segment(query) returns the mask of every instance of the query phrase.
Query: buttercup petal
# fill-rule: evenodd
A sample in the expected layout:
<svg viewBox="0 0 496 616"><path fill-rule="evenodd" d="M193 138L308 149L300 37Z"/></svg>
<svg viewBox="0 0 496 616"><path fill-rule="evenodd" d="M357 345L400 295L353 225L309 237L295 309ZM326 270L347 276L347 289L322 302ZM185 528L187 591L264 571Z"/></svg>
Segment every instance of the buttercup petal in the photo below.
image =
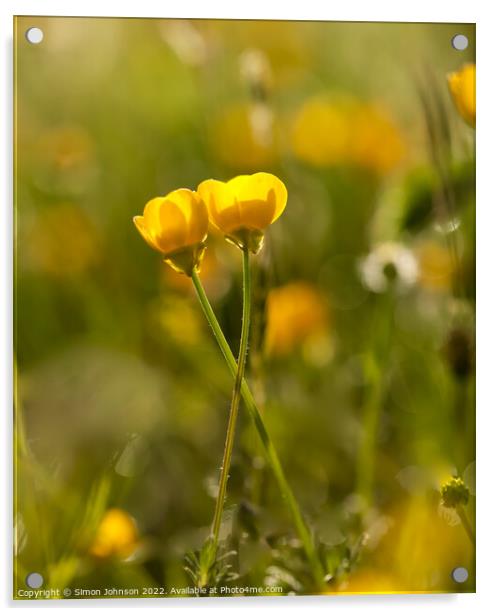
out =
<svg viewBox="0 0 496 616"><path fill-rule="evenodd" d="M228 233L240 227L242 223L241 218L239 205L233 192L228 183L211 179L203 182L199 185L197 191L207 207L211 222L216 227L224 233Z"/></svg>
<svg viewBox="0 0 496 616"><path fill-rule="evenodd" d="M136 216L132 218L136 227L149 246L156 250L160 250L153 240L148 231L146 226L144 216Z"/></svg>
<svg viewBox="0 0 496 616"><path fill-rule="evenodd" d="M188 189L178 189L168 194L165 199L172 202L177 205L185 217L187 230L185 245L195 244L204 240L208 231L208 212L205 204L199 195L195 192Z"/></svg>
<svg viewBox="0 0 496 616"><path fill-rule="evenodd" d="M164 197L156 197L147 202L143 211L144 224L147 230L149 236L154 243L156 243L156 239L160 234L161 231L159 214L160 208L164 200Z"/></svg>
<svg viewBox="0 0 496 616"><path fill-rule="evenodd" d="M242 225L254 229L263 230L280 216L285 208L287 200L287 190L283 182L273 175L265 172L261 172L251 175L237 176L228 182L239 203Z"/></svg>
<svg viewBox="0 0 496 616"><path fill-rule="evenodd" d="M196 203L196 193L188 189L182 188L173 191L167 194L164 199L168 201L173 202L181 210L185 217L188 223L192 213L192 208Z"/></svg>
<svg viewBox="0 0 496 616"><path fill-rule="evenodd" d="M188 244L193 244L204 241L208 232L209 219L207 207L201 197L197 193L193 193L194 197L191 207L191 213L189 221Z"/></svg>
<svg viewBox="0 0 496 616"><path fill-rule="evenodd" d="M182 210L176 203L167 200L163 200L158 211L160 223L160 232L154 239L157 244L165 255L186 246L187 230L187 223L186 218Z"/></svg>

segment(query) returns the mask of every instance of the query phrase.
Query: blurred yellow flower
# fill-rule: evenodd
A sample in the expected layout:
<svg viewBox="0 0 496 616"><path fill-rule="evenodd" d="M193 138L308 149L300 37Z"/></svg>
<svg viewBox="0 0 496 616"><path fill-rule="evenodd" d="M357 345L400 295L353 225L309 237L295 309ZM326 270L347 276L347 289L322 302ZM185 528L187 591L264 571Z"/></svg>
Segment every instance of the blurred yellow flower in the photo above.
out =
<svg viewBox="0 0 496 616"><path fill-rule="evenodd" d="M157 197L149 201L145 206L143 216L134 216L133 221L141 235L150 246L163 254L166 262L177 271L190 275L193 269L198 269L204 252L204 243L208 230L208 214L205 204L197 193L188 189L179 189L171 192L164 197Z"/></svg>
<svg viewBox="0 0 496 616"><path fill-rule="evenodd" d="M317 341L324 341L328 340L329 322L329 313L327 303L319 290L307 282L298 281L270 290L267 299L267 323L265 344L268 353L275 355L282 355L290 353L297 349L309 345L313 346Z"/></svg>
<svg viewBox="0 0 496 616"><path fill-rule="evenodd" d="M406 150L404 138L387 111L380 106L373 104L361 104L356 110L352 111L349 119L350 123L350 159L352 163L380 174L386 174L394 168L404 157Z"/></svg>
<svg viewBox="0 0 496 616"><path fill-rule="evenodd" d="M298 158L313 165L323 167L340 163L347 158L350 138L350 128L345 104L341 102L332 102L323 97L317 97L309 100L303 105L294 118L291 137L293 151Z"/></svg>
<svg viewBox="0 0 496 616"><path fill-rule="evenodd" d="M133 519L126 511L116 508L112 508L105 513L97 529L96 534L89 550L90 554L99 558L110 558L108 557L127 558L136 550L138 543L138 533L136 525Z"/></svg>
<svg viewBox="0 0 496 616"><path fill-rule="evenodd" d="M81 208L71 203L61 203L41 211L33 221L32 225L26 232L27 257L31 266L53 276L60 277L70 276L82 272L98 261L100 249L98 233L92 222Z"/></svg>
<svg viewBox="0 0 496 616"><path fill-rule="evenodd" d="M222 163L235 170L253 170L271 165L276 160L278 145L278 137L272 111L265 103L236 104L221 111L211 123L210 138L213 150Z"/></svg>
<svg viewBox="0 0 496 616"><path fill-rule="evenodd" d="M474 63L469 63L462 66L460 70L447 75L449 89L454 102L458 111L465 121L472 126L475 126L476 118L476 68Z"/></svg>
<svg viewBox="0 0 496 616"><path fill-rule="evenodd" d="M454 265L452 257L448 249L436 242L432 241L425 241L416 246L415 253L417 258L419 270L418 283L427 290L441 292L450 290L452 285L452 280L454 273Z"/></svg>
<svg viewBox="0 0 496 616"><path fill-rule="evenodd" d="M375 564L380 569L394 571L402 591L451 591L456 585L452 579L451 574L455 567L465 566L473 576L471 569L474 552L473 546L459 523L455 525L439 514L438 502L418 494L409 499L395 511L391 512L393 522L391 531L387 534L375 553Z"/></svg>
<svg viewBox="0 0 496 616"><path fill-rule="evenodd" d="M240 175L226 182L211 179L203 182L199 185L197 190L207 206L211 223L230 240L240 247L246 245L252 252L256 252L260 249L265 228L278 219L286 207L287 197L287 190L283 182L275 176L268 173L260 172L252 175Z"/></svg>
<svg viewBox="0 0 496 616"><path fill-rule="evenodd" d="M386 174L398 164L405 154L405 145L403 137L387 112L379 106L367 103L360 103L348 98L333 100L325 96L318 96L305 102L294 118L291 134L292 151L298 158L315 166L322 167L338 165L352 165L371 170L379 174Z"/></svg>
<svg viewBox="0 0 496 616"><path fill-rule="evenodd" d="M44 160L49 161L56 167L61 170L69 169L84 165L90 160L93 153L93 144L91 139L87 132L82 128L77 126L64 126L55 128L42 134L38 143L39 155Z"/></svg>
<svg viewBox="0 0 496 616"><path fill-rule="evenodd" d="M395 593L403 590L400 580L395 577L394 573L383 571L376 568L366 568L368 569L358 570L352 573L349 578L342 583L339 587L339 593L363 593L367 594L378 593Z"/></svg>

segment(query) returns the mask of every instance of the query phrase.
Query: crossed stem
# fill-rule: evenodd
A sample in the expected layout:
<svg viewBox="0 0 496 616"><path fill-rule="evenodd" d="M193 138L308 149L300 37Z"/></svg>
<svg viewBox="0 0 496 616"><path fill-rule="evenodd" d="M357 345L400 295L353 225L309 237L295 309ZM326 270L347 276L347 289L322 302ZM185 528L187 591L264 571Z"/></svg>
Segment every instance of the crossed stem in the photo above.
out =
<svg viewBox="0 0 496 616"><path fill-rule="evenodd" d="M240 393L261 440L267 460L273 472L282 496L288 507L296 530L310 565L317 588L321 588L324 582L325 574L314 544L313 538L304 520L298 504L284 473L280 460L252 394L244 378L241 378ZM238 372L238 365L220 326L206 294L197 272L193 270L191 277L203 311L229 368L235 379Z"/></svg>
<svg viewBox="0 0 496 616"><path fill-rule="evenodd" d="M243 309L241 335L238 359L229 417L217 497L211 533L213 540L213 554L216 554L224 504L231 461L238 413L241 394L241 387L244 377L245 370L249 335L251 304L251 283L249 251L244 247L243 252Z"/></svg>

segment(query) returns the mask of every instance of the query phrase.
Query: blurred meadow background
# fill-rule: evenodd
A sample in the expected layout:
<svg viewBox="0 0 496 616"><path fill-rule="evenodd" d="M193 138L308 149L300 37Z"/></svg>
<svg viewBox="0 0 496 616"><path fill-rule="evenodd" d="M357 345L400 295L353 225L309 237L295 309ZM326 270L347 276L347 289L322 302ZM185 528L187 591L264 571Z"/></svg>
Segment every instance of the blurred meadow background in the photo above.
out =
<svg viewBox="0 0 496 616"><path fill-rule="evenodd" d="M326 588L314 589L302 551L253 427L242 406L221 536L232 550L233 586L280 586L283 593L337 592L474 591L474 548L466 528L474 523L474 360L475 242L474 131L459 114L448 89L447 75L475 59L474 25L17 17L15 24L15 362L15 594L31 571L42 573L46 588L140 588L187 587L190 582L184 568L184 553L201 546L211 520L233 381L201 312L189 279L173 272L140 238L131 221L149 199L180 187L194 188L207 177L226 180L238 174L265 171L276 174L288 187L288 205L279 222L267 231L265 248L254 260L254 308L247 375L290 482L313 534L327 574ZM238 350L241 310L241 259L238 251L212 232L200 276L234 353ZM454 475L462 479L468 493L462 512L441 499L440 487ZM23 34L31 25L43 28L43 43L32 46ZM450 43L457 32L469 37L468 50L456 51ZM458 565L468 569L468 581L456 584L450 574Z"/></svg>

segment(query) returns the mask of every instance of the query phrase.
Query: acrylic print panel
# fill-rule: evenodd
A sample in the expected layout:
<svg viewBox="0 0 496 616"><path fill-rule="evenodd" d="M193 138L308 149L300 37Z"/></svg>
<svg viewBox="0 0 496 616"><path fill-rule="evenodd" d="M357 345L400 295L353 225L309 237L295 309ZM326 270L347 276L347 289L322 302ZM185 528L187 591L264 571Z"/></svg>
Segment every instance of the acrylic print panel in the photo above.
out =
<svg viewBox="0 0 496 616"><path fill-rule="evenodd" d="M15 19L15 599L214 596L475 591L474 219L475 31L474 25L33 17Z"/></svg>

